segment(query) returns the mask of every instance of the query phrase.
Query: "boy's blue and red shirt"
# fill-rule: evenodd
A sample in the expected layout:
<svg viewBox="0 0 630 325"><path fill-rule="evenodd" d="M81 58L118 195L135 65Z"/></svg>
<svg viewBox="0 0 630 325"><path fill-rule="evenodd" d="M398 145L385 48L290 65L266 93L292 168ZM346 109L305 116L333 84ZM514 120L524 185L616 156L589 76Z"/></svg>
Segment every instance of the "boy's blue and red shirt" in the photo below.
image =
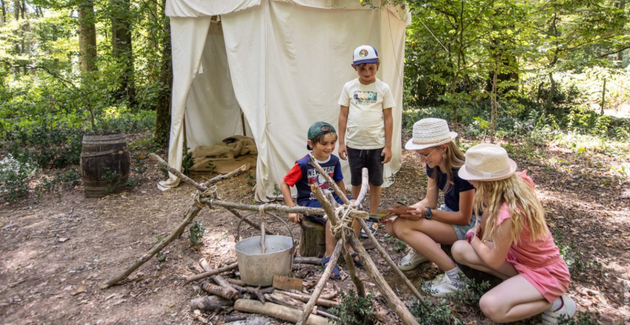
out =
<svg viewBox="0 0 630 325"><path fill-rule="evenodd" d="M311 184L317 183L322 190L330 190L333 194L334 197L337 201L338 197L334 192L332 188L313 166L310 165L309 154L296 161L296 163L283 179L291 187L295 185L297 190L297 204L301 206L306 205L308 201L316 199L310 188ZM338 157L332 154L327 161L323 162L317 161L322 168L333 180L336 183L343 180L340 161Z"/></svg>

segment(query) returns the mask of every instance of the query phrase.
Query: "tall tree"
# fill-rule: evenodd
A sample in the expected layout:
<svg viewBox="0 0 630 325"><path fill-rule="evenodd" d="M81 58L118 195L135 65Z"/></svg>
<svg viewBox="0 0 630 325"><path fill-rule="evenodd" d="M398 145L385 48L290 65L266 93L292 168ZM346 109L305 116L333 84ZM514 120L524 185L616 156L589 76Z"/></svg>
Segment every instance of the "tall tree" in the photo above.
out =
<svg viewBox="0 0 630 325"><path fill-rule="evenodd" d="M97 51L96 32L93 0L83 0L79 3L78 10L79 34L79 53L80 51L79 59L82 72L86 73L96 71L97 67L96 63L97 57Z"/></svg>
<svg viewBox="0 0 630 325"><path fill-rule="evenodd" d="M0 18L0 26L4 25L6 22L6 7L5 2L4 0L0 0L1 8L1 12L2 16Z"/></svg>
<svg viewBox="0 0 630 325"><path fill-rule="evenodd" d="M173 77L171 55L171 44L169 19L166 17L164 9L165 1L157 0L161 2L161 14L163 30L161 65L159 82L162 90L159 93L156 108L156 121L155 138L158 143L162 145L167 145L169 140L171 116L171 105L172 83Z"/></svg>
<svg viewBox="0 0 630 325"><path fill-rule="evenodd" d="M132 41L132 30L131 19L132 15L131 11L130 0L110 0L110 8L112 16L111 27L112 25L112 46L114 58L122 69L122 73L119 79L118 88L115 94L117 98L123 98L127 100L134 106L135 104L135 95L134 64Z"/></svg>

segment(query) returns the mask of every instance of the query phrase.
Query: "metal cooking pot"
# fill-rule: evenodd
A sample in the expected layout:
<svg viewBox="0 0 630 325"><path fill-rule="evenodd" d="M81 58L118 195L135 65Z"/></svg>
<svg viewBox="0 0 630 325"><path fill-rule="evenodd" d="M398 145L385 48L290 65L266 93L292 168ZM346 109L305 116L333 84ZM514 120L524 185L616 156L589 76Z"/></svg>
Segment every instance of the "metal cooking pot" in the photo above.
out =
<svg viewBox="0 0 630 325"><path fill-rule="evenodd" d="M262 236L254 236L240 241L240 228L241 222L249 216L245 216L239 223L237 229L237 242L235 246L237 255L238 264L241 280L248 285L257 286L270 286L273 282L273 278L275 274L286 276L291 272L293 261L294 252L293 237L291 230L288 225L284 220L277 216L270 214L283 222L289 231L291 237L275 235L266 235L265 239L266 253L262 254L260 242Z"/></svg>

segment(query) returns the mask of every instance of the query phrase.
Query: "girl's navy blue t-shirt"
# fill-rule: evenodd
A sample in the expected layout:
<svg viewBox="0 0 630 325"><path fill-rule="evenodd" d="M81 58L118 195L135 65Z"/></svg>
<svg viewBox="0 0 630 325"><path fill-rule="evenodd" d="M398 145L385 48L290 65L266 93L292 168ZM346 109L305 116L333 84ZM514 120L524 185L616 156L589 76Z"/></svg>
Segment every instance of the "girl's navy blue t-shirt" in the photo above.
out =
<svg viewBox="0 0 630 325"><path fill-rule="evenodd" d="M459 168L453 168L452 171L453 180L451 181L452 185L448 193L444 193L444 197L445 205L449 208L454 211L459 211L459 200L460 198L459 193L474 189L474 186L466 180L459 178L458 173ZM437 167L438 173L438 188L443 191L444 191L446 184L447 174L442 172ZM434 172L437 168L430 168L427 164L426 169L427 175L432 178Z"/></svg>

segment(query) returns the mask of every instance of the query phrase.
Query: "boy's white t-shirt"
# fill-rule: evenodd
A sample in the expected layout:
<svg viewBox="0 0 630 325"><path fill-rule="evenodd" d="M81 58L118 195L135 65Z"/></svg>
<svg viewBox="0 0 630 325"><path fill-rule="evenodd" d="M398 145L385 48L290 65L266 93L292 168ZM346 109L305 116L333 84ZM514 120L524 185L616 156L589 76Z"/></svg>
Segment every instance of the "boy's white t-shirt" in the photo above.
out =
<svg viewBox="0 0 630 325"><path fill-rule="evenodd" d="M385 147L385 131L383 114L383 110L395 107L395 102L389 86L385 83L377 79L372 83L368 85L361 84L358 77L346 83L343 88L338 103L340 105L349 107L349 112L347 120L346 137L346 146L356 149L379 149Z"/></svg>

